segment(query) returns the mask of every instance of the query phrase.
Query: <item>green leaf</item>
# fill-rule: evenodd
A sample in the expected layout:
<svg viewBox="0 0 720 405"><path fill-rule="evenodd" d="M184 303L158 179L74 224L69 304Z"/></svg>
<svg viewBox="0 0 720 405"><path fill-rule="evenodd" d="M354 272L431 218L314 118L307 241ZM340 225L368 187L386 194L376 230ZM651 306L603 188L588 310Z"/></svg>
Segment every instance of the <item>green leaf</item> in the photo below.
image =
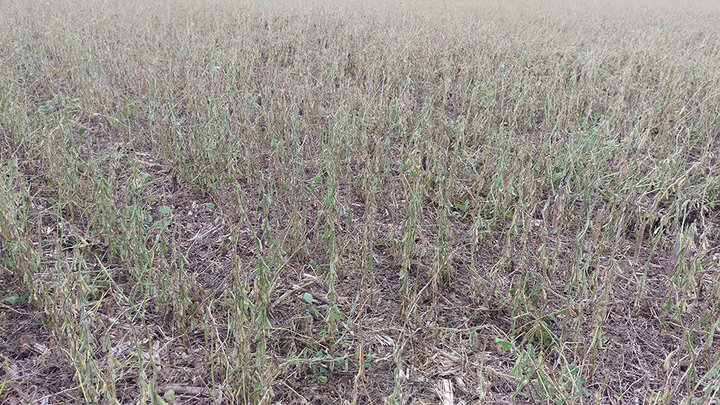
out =
<svg viewBox="0 0 720 405"><path fill-rule="evenodd" d="M469 200L466 200L463 204L457 203L453 204L456 209L465 213L468 210L469 206Z"/></svg>
<svg viewBox="0 0 720 405"><path fill-rule="evenodd" d="M572 362L569 366L569 370L571 375L574 376L576 376L578 372L578 370L577 366L573 363Z"/></svg>
<svg viewBox="0 0 720 405"><path fill-rule="evenodd" d="M342 317L339 312L337 308L332 307L328 309L328 313L327 315L328 321L335 321L342 320Z"/></svg>
<svg viewBox="0 0 720 405"><path fill-rule="evenodd" d="M605 146L609 148L614 148L618 147L618 145L616 141L612 140L607 140L609 141L605 141Z"/></svg>
<svg viewBox="0 0 720 405"><path fill-rule="evenodd" d="M327 383L328 382L328 378L326 376L322 375L317 377L318 380L323 383Z"/></svg>
<svg viewBox="0 0 720 405"><path fill-rule="evenodd" d="M510 351L512 347L512 343L506 340L498 338L494 338L494 342L502 347L504 351Z"/></svg>
<svg viewBox="0 0 720 405"><path fill-rule="evenodd" d="M170 214L171 210L169 206L166 206L164 205L159 207L159 211L163 216L167 216Z"/></svg>
<svg viewBox="0 0 720 405"><path fill-rule="evenodd" d="M6 302L10 304L11 305L17 304L20 300L20 296L16 295L12 295L14 296L10 296L3 299L3 302Z"/></svg>
<svg viewBox="0 0 720 405"><path fill-rule="evenodd" d="M308 304L312 304L313 297L309 292L308 294L307 292L303 294L303 298Z"/></svg>
<svg viewBox="0 0 720 405"><path fill-rule="evenodd" d="M167 390L163 396L164 399L169 402L174 402L175 400L175 394L173 390Z"/></svg>

